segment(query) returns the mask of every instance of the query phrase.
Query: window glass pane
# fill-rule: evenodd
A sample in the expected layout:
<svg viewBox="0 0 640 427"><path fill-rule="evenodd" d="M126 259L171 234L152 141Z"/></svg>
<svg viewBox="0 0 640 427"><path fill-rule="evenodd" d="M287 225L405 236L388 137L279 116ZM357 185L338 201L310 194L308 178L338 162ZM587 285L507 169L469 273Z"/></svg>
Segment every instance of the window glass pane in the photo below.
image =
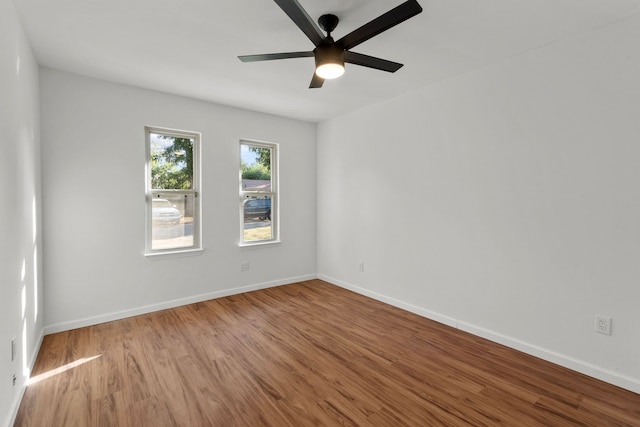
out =
<svg viewBox="0 0 640 427"><path fill-rule="evenodd" d="M182 190L193 189L193 155L194 139L192 138L169 136L156 133L150 133L151 157L151 189L178 189Z"/></svg>
<svg viewBox="0 0 640 427"><path fill-rule="evenodd" d="M152 201L152 231L151 250L157 250L190 247L194 245L194 228L195 194L172 194L154 193Z"/></svg>
<svg viewBox="0 0 640 427"><path fill-rule="evenodd" d="M241 244L261 243L270 241L275 242L278 237L277 198L277 145L263 142L240 141L240 190Z"/></svg>
<svg viewBox="0 0 640 427"><path fill-rule="evenodd" d="M241 160L242 182L242 191L261 191L272 192L271 179L271 148L255 146L247 144L241 144Z"/></svg>
<svg viewBox="0 0 640 427"><path fill-rule="evenodd" d="M261 196L246 196L243 200L243 227L244 241L252 241L269 240L273 238L273 230L271 218L271 204L272 200L271 196L259 195Z"/></svg>

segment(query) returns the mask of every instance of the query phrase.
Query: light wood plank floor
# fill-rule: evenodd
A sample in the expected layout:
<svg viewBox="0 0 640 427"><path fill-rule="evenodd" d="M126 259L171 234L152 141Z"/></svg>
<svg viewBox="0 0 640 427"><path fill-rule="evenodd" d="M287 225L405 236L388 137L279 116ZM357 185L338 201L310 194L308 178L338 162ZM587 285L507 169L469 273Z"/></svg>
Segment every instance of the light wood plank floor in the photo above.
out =
<svg viewBox="0 0 640 427"><path fill-rule="evenodd" d="M635 394L317 280L313 280L204 302L66 332L46 336L17 416L16 426L353 426L640 426L640 395Z"/></svg>

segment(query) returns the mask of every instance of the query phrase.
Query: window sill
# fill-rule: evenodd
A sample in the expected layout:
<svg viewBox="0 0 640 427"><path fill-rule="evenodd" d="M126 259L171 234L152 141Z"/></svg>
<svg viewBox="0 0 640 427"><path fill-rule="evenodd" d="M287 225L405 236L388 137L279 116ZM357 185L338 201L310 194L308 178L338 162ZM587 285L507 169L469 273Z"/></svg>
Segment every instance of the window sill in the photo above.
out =
<svg viewBox="0 0 640 427"><path fill-rule="evenodd" d="M267 247L273 245L278 245L282 243L280 240L269 240L269 241L250 243L240 243L239 246L242 250L250 249L255 248L260 248Z"/></svg>
<svg viewBox="0 0 640 427"><path fill-rule="evenodd" d="M195 249L178 250L174 250L163 252L159 252L145 253L144 255L146 259L153 260L157 260L173 258L179 257L200 256L205 250L201 248L197 248Z"/></svg>

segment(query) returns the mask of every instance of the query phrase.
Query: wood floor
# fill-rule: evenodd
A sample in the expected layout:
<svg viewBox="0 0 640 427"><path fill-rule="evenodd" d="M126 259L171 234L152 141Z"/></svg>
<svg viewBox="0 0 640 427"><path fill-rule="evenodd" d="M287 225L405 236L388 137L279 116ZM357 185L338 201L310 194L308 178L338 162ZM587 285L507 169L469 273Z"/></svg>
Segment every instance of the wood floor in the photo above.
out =
<svg viewBox="0 0 640 427"><path fill-rule="evenodd" d="M16 426L353 426L640 426L640 395L607 384L317 280L313 280L200 303L75 330L46 336L17 416Z"/></svg>

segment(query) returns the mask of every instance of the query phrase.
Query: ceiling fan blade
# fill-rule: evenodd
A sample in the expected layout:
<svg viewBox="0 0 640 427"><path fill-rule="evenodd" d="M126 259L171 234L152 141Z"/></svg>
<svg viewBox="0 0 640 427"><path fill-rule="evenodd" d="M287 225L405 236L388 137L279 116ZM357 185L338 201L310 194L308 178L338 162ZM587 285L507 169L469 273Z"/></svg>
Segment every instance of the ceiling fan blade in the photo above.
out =
<svg viewBox="0 0 640 427"><path fill-rule="evenodd" d="M336 42L346 49L350 49L404 21L418 14L423 10L416 0L409 0L404 3L378 17L341 38Z"/></svg>
<svg viewBox="0 0 640 427"><path fill-rule="evenodd" d="M285 59L294 58L309 57L313 57L314 55L313 51L307 51L303 52L295 52L281 53L265 54L247 55L237 56L243 62L251 62L273 60Z"/></svg>
<svg viewBox="0 0 640 427"><path fill-rule="evenodd" d="M280 7L294 22L316 46L320 45L323 41L325 37L319 28L302 7L296 0L274 0Z"/></svg>
<svg viewBox="0 0 640 427"><path fill-rule="evenodd" d="M313 77L310 84L309 88L321 88L324 82L324 79L318 76L317 76L314 71Z"/></svg>
<svg viewBox="0 0 640 427"><path fill-rule="evenodd" d="M370 56L349 51L345 51L345 62L351 63L353 64L393 73L399 69L404 65L402 64Z"/></svg>

